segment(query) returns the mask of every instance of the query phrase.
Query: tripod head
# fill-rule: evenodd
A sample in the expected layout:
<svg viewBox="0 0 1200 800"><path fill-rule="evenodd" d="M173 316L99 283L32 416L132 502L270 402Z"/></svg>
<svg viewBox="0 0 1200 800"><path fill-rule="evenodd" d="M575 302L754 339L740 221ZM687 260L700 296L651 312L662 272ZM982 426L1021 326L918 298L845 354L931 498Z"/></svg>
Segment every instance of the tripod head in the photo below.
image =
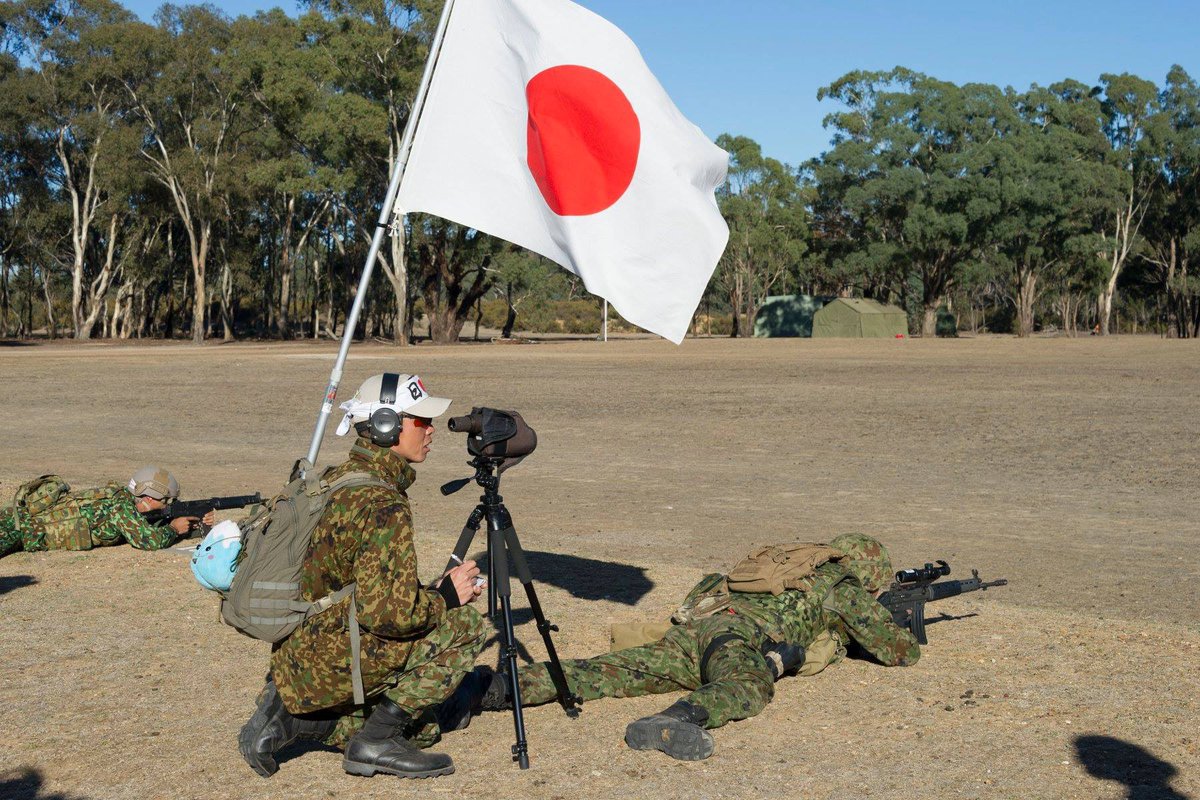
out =
<svg viewBox="0 0 1200 800"><path fill-rule="evenodd" d="M488 494L497 492L501 474L509 458L505 456L493 456L477 455L467 464L475 468L475 474L470 477L449 481L440 487L441 493L446 496L456 493L473 481L479 485Z"/></svg>

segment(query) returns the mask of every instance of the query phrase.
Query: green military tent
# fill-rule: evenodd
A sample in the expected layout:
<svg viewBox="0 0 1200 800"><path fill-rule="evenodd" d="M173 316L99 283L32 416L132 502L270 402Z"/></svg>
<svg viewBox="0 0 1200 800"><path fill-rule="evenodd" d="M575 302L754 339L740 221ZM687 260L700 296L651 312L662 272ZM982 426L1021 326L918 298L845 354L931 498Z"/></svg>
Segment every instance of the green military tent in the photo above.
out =
<svg viewBox="0 0 1200 800"><path fill-rule="evenodd" d="M783 295L767 297L755 316L753 336L758 337L808 337L812 335L813 318L816 311L833 298L805 295Z"/></svg>
<svg viewBox="0 0 1200 800"><path fill-rule="evenodd" d="M862 298L839 298L823 306L813 317L812 337L890 338L908 332L907 318L905 312L894 306L885 306L876 301Z"/></svg>

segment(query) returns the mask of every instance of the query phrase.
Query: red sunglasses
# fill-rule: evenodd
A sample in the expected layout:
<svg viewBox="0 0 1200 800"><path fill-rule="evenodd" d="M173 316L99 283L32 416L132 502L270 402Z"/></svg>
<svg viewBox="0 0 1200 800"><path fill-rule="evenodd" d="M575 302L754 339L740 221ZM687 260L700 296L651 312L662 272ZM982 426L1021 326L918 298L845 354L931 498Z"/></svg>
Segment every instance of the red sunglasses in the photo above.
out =
<svg viewBox="0 0 1200 800"><path fill-rule="evenodd" d="M403 418L411 419L413 422L415 427L420 428L428 428L432 426L432 419L428 418L420 417L408 414L401 414Z"/></svg>

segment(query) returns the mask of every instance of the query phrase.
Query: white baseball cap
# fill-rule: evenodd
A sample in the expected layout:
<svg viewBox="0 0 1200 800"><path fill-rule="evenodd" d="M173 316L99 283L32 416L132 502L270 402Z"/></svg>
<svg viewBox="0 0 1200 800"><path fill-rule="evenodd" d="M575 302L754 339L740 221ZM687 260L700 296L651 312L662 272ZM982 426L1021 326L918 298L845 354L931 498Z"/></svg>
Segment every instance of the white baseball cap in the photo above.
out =
<svg viewBox="0 0 1200 800"><path fill-rule="evenodd" d="M339 436L345 435L354 424L367 420L374 411L383 408L390 408L398 413L427 418L437 417L445 413L452 401L448 399L430 396L419 376L397 373L383 373L367 378L351 399L340 404L339 408L346 412L336 431Z"/></svg>

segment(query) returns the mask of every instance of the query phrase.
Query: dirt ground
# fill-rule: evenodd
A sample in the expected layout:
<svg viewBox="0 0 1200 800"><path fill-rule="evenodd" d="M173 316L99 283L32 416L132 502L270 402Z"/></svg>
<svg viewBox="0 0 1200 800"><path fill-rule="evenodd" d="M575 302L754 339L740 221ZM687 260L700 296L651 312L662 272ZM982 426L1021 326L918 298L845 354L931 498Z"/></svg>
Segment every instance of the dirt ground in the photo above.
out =
<svg viewBox="0 0 1200 800"><path fill-rule="evenodd" d="M521 772L509 760L513 724L507 714L486 715L439 745L459 766L455 775L421 783L347 777L331 749L295 747L270 781L253 775L236 753L236 732L249 715L266 667L266 648L217 623L215 598L192 581L184 552L111 548L83 553L14 554L0 561L0 792L3 798L285 798L451 796L550 798L675 797L1200 798L1200 518L1200 344L1148 338L1014 340L983 337L933 341L693 340L680 347L654 340L396 348L372 344L353 347L343 383L345 397L366 376L389 368L416 372L460 414L474 404L519 409L540 434L538 452L504 477L502 492L524 540L561 653L577 657L607 649L610 622L663 619L701 573L729 565L753 544L860 530L885 540L898 567L945 557L960 577L974 567L1011 585L944 602L918 665L896 670L850 660L812 678L787 678L763 715L719 730L715 757L692 764L625 748L624 724L674 701L674 696L595 702L573 721L552 705L527 712L532 768ZM31 476L56 471L80 487L126 477L144 462L162 463L179 475L186 497L276 490L306 447L336 345L295 344L0 347L0 502ZM443 499L436 487L467 472L464 440L441 429L412 494L423 570L431 576L441 566L477 496L471 489ZM348 445L329 426L321 460L340 461ZM518 633L535 657L542 649L526 614Z"/></svg>

